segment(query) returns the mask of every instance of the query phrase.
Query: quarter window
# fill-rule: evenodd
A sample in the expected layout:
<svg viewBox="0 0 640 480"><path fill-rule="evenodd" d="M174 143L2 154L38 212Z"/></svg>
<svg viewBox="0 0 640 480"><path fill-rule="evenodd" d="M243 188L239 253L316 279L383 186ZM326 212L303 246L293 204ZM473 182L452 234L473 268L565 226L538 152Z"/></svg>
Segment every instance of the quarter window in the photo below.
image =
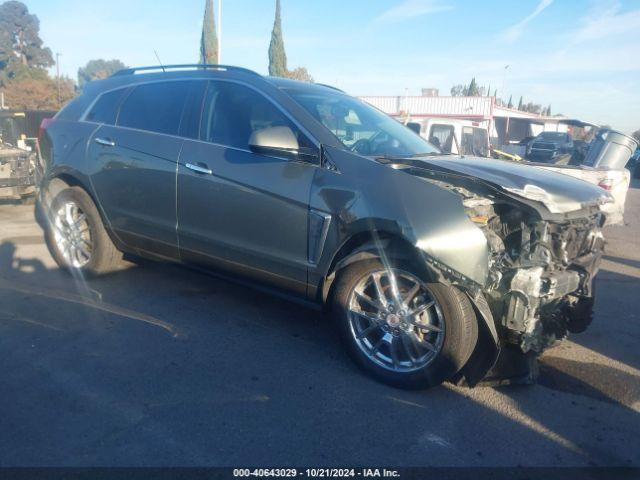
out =
<svg viewBox="0 0 640 480"><path fill-rule="evenodd" d="M203 110L201 128L201 140L222 145L243 149L249 149L249 140L253 132L270 127L287 126L293 131L297 138L301 149L314 148L313 144L306 137L279 109L261 94L250 88L236 83L212 81L208 90Z"/></svg>
<svg viewBox="0 0 640 480"><path fill-rule="evenodd" d="M118 107L127 89L119 89L104 94L100 97L86 117L87 121L111 125L115 124Z"/></svg>
<svg viewBox="0 0 640 480"><path fill-rule="evenodd" d="M190 89L192 82L163 82L140 85L136 87L126 99L121 107L118 119L118 125L120 126L173 135L179 135L181 117Z"/></svg>

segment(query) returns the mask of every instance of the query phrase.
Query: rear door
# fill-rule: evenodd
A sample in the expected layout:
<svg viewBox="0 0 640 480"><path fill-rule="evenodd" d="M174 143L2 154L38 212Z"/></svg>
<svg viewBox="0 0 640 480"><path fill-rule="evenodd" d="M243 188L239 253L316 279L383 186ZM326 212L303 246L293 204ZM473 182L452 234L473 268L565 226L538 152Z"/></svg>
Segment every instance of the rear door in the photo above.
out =
<svg viewBox="0 0 640 480"><path fill-rule="evenodd" d="M181 135L182 115L191 96L204 89L205 81L167 81L138 85L128 90L120 101L119 109L112 117L116 121L103 123L95 132L90 141L88 153L91 181L101 206L112 228L124 243L133 248L147 251L171 258L178 258L176 223L176 173L178 157L184 141ZM92 112L86 120L92 121Z"/></svg>
<svg viewBox="0 0 640 480"><path fill-rule="evenodd" d="M318 166L309 162L255 153L250 150L248 142L253 131L276 126L288 126L293 130L301 146L318 150L314 145L277 106L261 93L246 85L228 81L212 81L209 86L203 108L199 139L186 141L180 157L178 180L178 211L180 248L183 260L224 269L304 295L306 291L308 260L308 206L311 184Z"/></svg>

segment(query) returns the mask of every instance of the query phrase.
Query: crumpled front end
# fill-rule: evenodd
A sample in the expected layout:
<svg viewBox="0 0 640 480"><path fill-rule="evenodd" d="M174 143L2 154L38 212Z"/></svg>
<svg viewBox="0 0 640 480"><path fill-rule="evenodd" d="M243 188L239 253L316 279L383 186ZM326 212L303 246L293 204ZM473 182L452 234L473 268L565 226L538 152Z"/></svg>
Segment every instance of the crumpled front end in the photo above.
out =
<svg viewBox="0 0 640 480"><path fill-rule="evenodd" d="M424 179L460 196L467 217L486 240L486 255L462 245L480 245L475 235L461 235L457 241L444 242L450 248L423 240L416 245L425 253L428 266L438 275L438 280L452 283L467 292L495 342L492 354L481 359L471 359L461 381L473 386L482 379L491 384L514 383L531 383L536 378L536 356L570 333L583 332L591 322L594 299L593 283L605 245L602 229L606 219L600 208L603 198L598 191L591 202L573 200L571 196L550 195L540 187L534 193L541 193L534 198L530 187L522 196L512 189L499 187L460 176L433 174ZM465 269L457 268L444 256L456 246L460 247L458 256L449 255L458 260L464 255ZM484 282L479 282L480 275L459 274L472 271L484 259L486 276Z"/></svg>
<svg viewBox="0 0 640 480"><path fill-rule="evenodd" d="M556 341L565 337L568 332L580 332L590 323L593 300L593 280L598 268L605 244L601 229L605 220L604 216L596 210L582 218L554 222L540 219L535 213L498 199L470 198L464 201L469 217L482 229L490 245L489 281L483 290L496 322L502 327L503 341L508 344L517 345L522 352L541 352Z"/></svg>

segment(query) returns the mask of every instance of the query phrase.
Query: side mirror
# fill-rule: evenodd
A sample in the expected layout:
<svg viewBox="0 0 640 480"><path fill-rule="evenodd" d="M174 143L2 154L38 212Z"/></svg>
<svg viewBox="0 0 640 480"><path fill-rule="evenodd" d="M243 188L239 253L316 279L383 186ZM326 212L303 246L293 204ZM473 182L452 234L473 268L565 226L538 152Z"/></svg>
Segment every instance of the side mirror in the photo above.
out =
<svg viewBox="0 0 640 480"><path fill-rule="evenodd" d="M292 157L297 157L299 153L299 143L293 131L288 126L280 126L276 127L270 127L254 131L249 140L249 148L256 153L268 155Z"/></svg>

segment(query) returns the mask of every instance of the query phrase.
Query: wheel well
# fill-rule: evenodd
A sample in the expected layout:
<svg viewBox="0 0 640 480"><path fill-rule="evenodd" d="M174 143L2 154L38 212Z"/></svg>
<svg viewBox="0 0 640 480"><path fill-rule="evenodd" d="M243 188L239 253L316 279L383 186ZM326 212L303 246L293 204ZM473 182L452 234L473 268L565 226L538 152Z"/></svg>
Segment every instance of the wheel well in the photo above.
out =
<svg viewBox="0 0 640 480"><path fill-rule="evenodd" d="M331 289L337 273L343 268L354 263L371 259L384 257L395 260L406 260L421 266L423 261L418 249L403 237L393 233L382 231L367 231L355 234L345 241L336 253L324 278L319 292L321 302L325 304L332 294ZM425 268L425 274L430 274Z"/></svg>
<svg viewBox="0 0 640 480"><path fill-rule="evenodd" d="M48 206L58 193L66 188L73 187L81 188L91 199L96 207L101 220L109 236L118 249L124 250L126 247L112 230L108 221L99 203L94 196L92 191L80 180L76 176L65 173L61 173L51 179L46 187L46 197L45 201ZM37 220L40 226L44 228L46 216L42 210L42 205L37 210Z"/></svg>

